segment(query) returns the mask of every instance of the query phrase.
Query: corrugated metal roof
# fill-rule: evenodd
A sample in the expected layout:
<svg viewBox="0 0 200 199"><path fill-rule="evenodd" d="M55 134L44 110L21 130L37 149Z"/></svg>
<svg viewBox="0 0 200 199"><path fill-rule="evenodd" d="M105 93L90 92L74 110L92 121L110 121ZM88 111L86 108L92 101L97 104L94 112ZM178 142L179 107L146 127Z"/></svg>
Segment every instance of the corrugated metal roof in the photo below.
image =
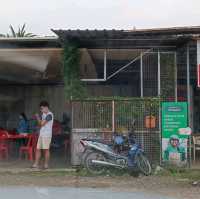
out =
<svg viewBox="0 0 200 199"><path fill-rule="evenodd" d="M176 48L182 45L195 38L200 36L200 26L193 27L174 27L170 28L148 29L144 29L122 30L87 30L89 29L83 30L78 29L74 30L67 29L69 30L51 30L58 35L62 43L70 41L76 41L79 47L92 48L158 48L162 47L167 48Z"/></svg>
<svg viewBox="0 0 200 199"><path fill-rule="evenodd" d="M58 35L59 37L64 34L69 37L86 37L84 38L93 37L117 38L121 38L129 36L129 37L134 36L153 36L157 35L161 36L174 35L174 36L181 35L200 35L200 26L192 26L190 27L177 27L165 28L145 29L140 29L120 30L114 30L116 29L110 30L105 30L107 29L101 30L87 30L89 29L81 30L80 29L72 30L71 29L65 30L61 29L57 30L52 29L52 31Z"/></svg>
<svg viewBox="0 0 200 199"><path fill-rule="evenodd" d="M61 47L59 41L58 42L58 37L29 37L15 37L17 38L11 37L3 37L1 38L0 39L0 49L3 48L42 48L48 48L50 47L55 48L59 48Z"/></svg>
<svg viewBox="0 0 200 199"><path fill-rule="evenodd" d="M54 41L55 39L55 41L59 38L56 36L49 36L45 37L0 37L0 41L48 41L48 40L52 41L52 40Z"/></svg>

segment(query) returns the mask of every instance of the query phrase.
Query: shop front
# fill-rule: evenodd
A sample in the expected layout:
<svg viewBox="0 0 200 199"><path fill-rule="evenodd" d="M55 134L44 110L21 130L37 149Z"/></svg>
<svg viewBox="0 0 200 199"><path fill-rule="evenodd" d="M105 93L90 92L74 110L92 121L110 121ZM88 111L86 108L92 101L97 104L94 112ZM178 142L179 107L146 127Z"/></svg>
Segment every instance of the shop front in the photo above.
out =
<svg viewBox="0 0 200 199"><path fill-rule="evenodd" d="M143 147L152 163L158 164L162 163L162 116L161 102L170 103L187 103L187 124L192 130L194 139L198 138L199 128L199 85L200 43L198 39L200 34L200 28L196 27L186 28L153 29L145 30L53 30L59 38L28 38L17 39L5 38L0 40L0 129L11 131L17 127L19 113L24 112L30 120L37 111L39 102L44 99L48 101L64 136L56 139L52 143L55 156L61 160L61 166L66 166L68 162L75 166L80 164L81 147L79 143L80 139L84 137L98 138L107 141L111 141L113 132L127 133L132 127L132 120L136 122L135 131L138 141ZM69 102L65 100L65 93L62 69L62 63L63 46L76 44L80 53L79 75L86 88L88 95L87 99L73 99ZM197 150L193 150L194 142L188 142L187 160L191 162L194 153L197 160L199 155ZM69 150L69 143L72 148Z"/></svg>
<svg viewBox="0 0 200 199"><path fill-rule="evenodd" d="M0 148L0 155L2 167L30 167L34 158L34 151L35 146L33 146L32 135L37 135L38 129L35 114L40 112L39 105L42 100L48 101L50 105L50 108L54 114L55 119L53 127L53 137L51 149L52 153L51 164L52 167L64 167L68 164L70 160L66 158L69 153L69 130L67 126L69 121L64 110L66 107L64 101L64 91L61 79L62 53L62 49L56 38L48 38L4 38L0 39L0 121L0 138L2 144ZM20 130L21 113L25 113L27 126L26 130Z"/></svg>
<svg viewBox="0 0 200 199"><path fill-rule="evenodd" d="M81 53L80 68L81 80L86 83L89 94L97 100L91 102L77 101L73 101L72 118L73 124L72 129L72 139L74 137L75 141L72 140L72 157L74 151L76 161L72 159L72 164L79 164L78 157L79 149L78 145L80 138L90 132L90 136L95 136L97 132L103 132L103 136L107 135L121 129L129 130L129 123L122 125L123 121L134 117L134 111L139 111L141 115L138 120L137 134L141 143L145 140L141 135L147 130L147 138L149 145L158 147L160 149L159 153L155 153L151 146L147 152L149 156L156 155L161 164L163 160L161 146L162 129L161 118L161 105L158 109L157 113L149 113L143 103L140 110L133 105L132 116L122 116L116 117L116 107L111 105L119 102L116 100L112 100L116 96L128 99L132 102L138 98L142 100L158 98L163 102L181 102L187 104L187 120L183 127L190 127L194 136L198 131L198 93L197 68L198 40L200 32L199 27L185 27L181 28L176 28L137 30L66 30L53 30L59 37L62 46L76 44L79 48ZM186 153L188 164L192 159L192 143L190 139ZM148 119L152 117L155 122L154 128L146 128ZM111 121L108 125L101 122L108 119L108 114ZM99 116L99 108L102 109L102 117ZM129 106L125 103L123 110L128 113L125 109ZM105 98L110 98L110 102L104 102ZM74 147L73 143L76 143Z"/></svg>

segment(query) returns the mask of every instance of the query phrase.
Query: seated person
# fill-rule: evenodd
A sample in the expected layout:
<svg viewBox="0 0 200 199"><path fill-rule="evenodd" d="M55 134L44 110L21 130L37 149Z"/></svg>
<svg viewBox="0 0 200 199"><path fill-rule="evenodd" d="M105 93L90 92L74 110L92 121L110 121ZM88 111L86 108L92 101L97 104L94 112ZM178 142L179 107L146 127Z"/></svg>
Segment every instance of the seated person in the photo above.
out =
<svg viewBox="0 0 200 199"><path fill-rule="evenodd" d="M28 121L26 116L25 113L21 113L19 116L19 121L17 129L17 133L27 133L28 131Z"/></svg>

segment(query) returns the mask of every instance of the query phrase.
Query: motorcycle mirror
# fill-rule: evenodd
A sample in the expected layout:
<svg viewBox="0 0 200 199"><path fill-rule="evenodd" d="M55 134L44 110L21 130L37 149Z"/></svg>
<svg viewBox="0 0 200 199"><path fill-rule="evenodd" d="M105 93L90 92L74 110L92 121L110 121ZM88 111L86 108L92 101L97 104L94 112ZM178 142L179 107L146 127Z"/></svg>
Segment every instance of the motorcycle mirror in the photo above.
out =
<svg viewBox="0 0 200 199"><path fill-rule="evenodd" d="M136 126L135 125L136 120L134 118L131 123L132 126Z"/></svg>

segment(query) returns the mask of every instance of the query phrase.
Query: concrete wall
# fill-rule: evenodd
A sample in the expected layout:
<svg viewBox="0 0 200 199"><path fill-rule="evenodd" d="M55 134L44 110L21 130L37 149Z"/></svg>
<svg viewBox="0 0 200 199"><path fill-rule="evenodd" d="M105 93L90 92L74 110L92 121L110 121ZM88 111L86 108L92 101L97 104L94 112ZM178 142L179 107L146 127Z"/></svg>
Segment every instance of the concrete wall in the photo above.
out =
<svg viewBox="0 0 200 199"><path fill-rule="evenodd" d="M61 120L62 119L62 115L64 111L64 90L62 86L39 86L41 87L35 86L31 86L33 87L26 87L25 90L25 108L26 112L29 117L34 114L38 112L39 104L42 100L45 100L49 102L50 106L50 108L54 114L55 119Z"/></svg>
<svg viewBox="0 0 200 199"><path fill-rule="evenodd" d="M40 101L45 100L49 101L50 107L55 116L55 119L62 120L62 116L65 111L64 96L63 87L61 86L5 86L1 86L0 89L0 127L11 129L17 127L18 117L21 112L25 112L28 118L31 118L33 114L38 113L39 111L39 105Z"/></svg>
<svg viewBox="0 0 200 199"><path fill-rule="evenodd" d="M84 138L96 139L103 140L103 133L97 132L93 133L95 132L90 133L92 132L87 133L89 132L73 132L71 138L71 163L73 166L77 166L81 164L81 158L83 154L82 155L83 149L83 148L80 143L80 140Z"/></svg>
<svg viewBox="0 0 200 199"><path fill-rule="evenodd" d="M24 101L23 103L24 97L24 89L23 87L11 86L0 86L0 127L1 127L5 128L9 126L14 127L18 118L18 113L23 112L24 110Z"/></svg>

